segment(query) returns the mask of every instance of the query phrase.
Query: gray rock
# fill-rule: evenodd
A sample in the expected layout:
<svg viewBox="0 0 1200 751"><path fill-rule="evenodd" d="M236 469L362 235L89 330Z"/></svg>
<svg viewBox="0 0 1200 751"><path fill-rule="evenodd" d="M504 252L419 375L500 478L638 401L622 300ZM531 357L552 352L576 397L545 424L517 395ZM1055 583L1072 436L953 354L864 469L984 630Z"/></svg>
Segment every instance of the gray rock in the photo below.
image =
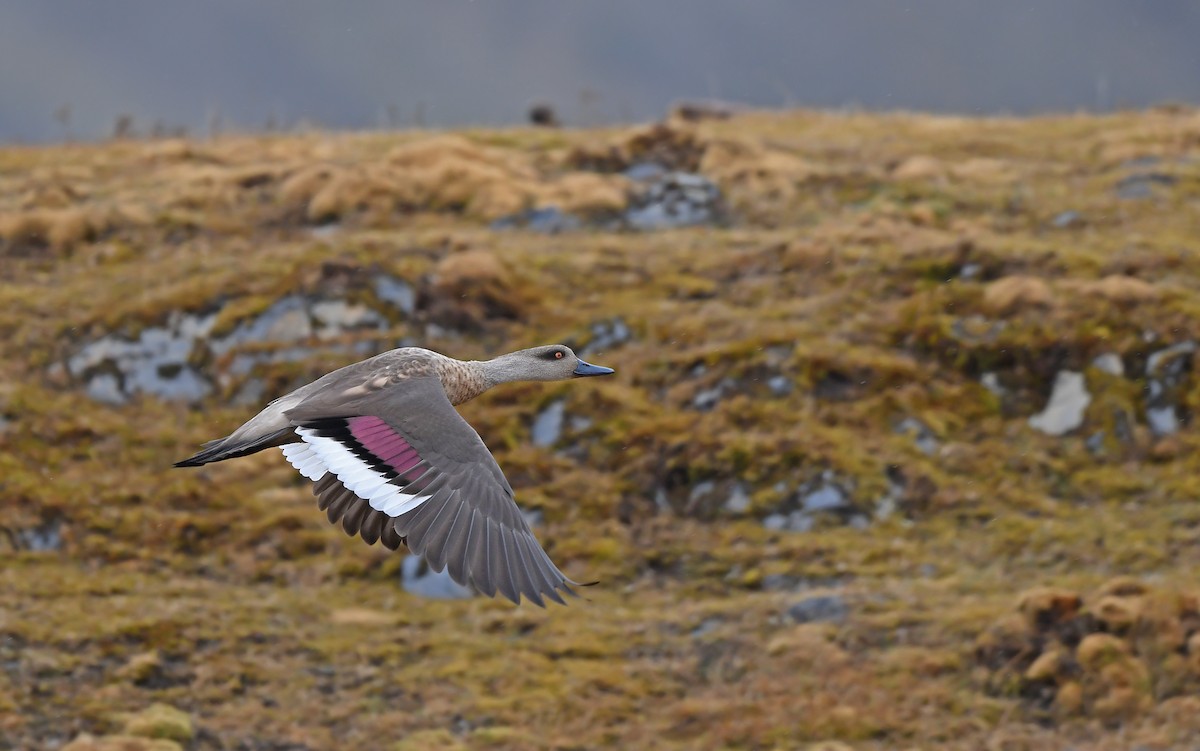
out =
<svg viewBox="0 0 1200 751"><path fill-rule="evenodd" d="M404 590L412 594L432 599L467 599L475 596L474 591L453 581L447 571L435 572L430 569L425 561L417 556L408 555L401 564L401 583Z"/></svg>
<svg viewBox="0 0 1200 751"><path fill-rule="evenodd" d="M966 263L961 268L959 274L960 278L964 280L970 280L976 278L982 271L982 265L975 263Z"/></svg>
<svg viewBox="0 0 1200 751"><path fill-rule="evenodd" d="M793 511L787 514L779 513L771 514L764 518L762 523L765 528L771 531L809 532L815 525L815 521L812 515L802 511Z"/></svg>
<svg viewBox="0 0 1200 751"><path fill-rule="evenodd" d="M989 371L981 374L981 384L997 397L1001 397L1005 396L1007 392L999 380L998 374Z"/></svg>
<svg viewBox="0 0 1200 751"><path fill-rule="evenodd" d="M494 230L501 230L524 229L543 234L556 234L578 230L583 226L582 220L577 216L563 212L553 205L531 209L521 213L503 217L491 223L490 227Z"/></svg>
<svg viewBox="0 0 1200 751"><path fill-rule="evenodd" d="M1064 229L1082 226L1084 223L1082 215L1078 211L1069 210L1061 213L1055 216L1051 223L1054 228L1059 229Z"/></svg>
<svg viewBox="0 0 1200 751"><path fill-rule="evenodd" d="M715 489L715 482L709 480L705 480L694 485L689 492L688 507L693 508L702 500L713 493Z"/></svg>
<svg viewBox="0 0 1200 751"><path fill-rule="evenodd" d="M768 388L774 395L782 397L791 393L793 386L791 379L782 375L776 375L769 378L767 382Z"/></svg>
<svg viewBox="0 0 1200 751"><path fill-rule="evenodd" d="M232 404L249 407L262 404L266 393L266 386L263 380L259 378L249 378L241 385L232 399Z"/></svg>
<svg viewBox="0 0 1200 751"><path fill-rule="evenodd" d="M721 218L723 211L720 189L704 176L692 173L672 172L655 178L634 202L624 215L624 221L633 229L648 231L715 223Z"/></svg>
<svg viewBox="0 0 1200 751"><path fill-rule="evenodd" d="M381 275L375 279L374 288L375 293L378 298L394 306L407 316L411 316L416 310L416 295L412 286L403 280L386 275Z"/></svg>
<svg viewBox="0 0 1200 751"><path fill-rule="evenodd" d="M633 333L622 318L618 317L610 320L602 321L591 324L591 339L577 351L581 356L607 350L631 341Z"/></svg>
<svg viewBox="0 0 1200 751"><path fill-rule="evenodd" d="M806 598L788 608L787 614L790 619L797 623L805 623L826 622L839 624L845 622L849 612L848 605L843 597L836 595L825 595Z"/></svg>
<svg viewBox="0 0 1200 751"><path fill-rule="evenodd" d="M623 174L627 179L637 182L650 182L659 179L668 173L668 170L660 164L652 162L641 162L632 165L625 170Z"/></svg>
<svg viewBox="0 0 1200 751"><path fill-rule="evenodd" d="M726 378L711 388L702 390L693 397L692 406L696 409L702 411L708 411L714 408L720 401L727 391L731 390L736 384L732 379Z"/></svg>
<svg viewBox="0 0 1200 751"><path fill-rule="evenodd" d="M237 347L250 343L285 343L299 341L312 336L313 328L306 299L299 295L287 295L274 303L255 318L241 323L226 336L210 339L209 346L215 354L222 355Z"/></svg>
<svg viewBox="0 0 1200 751"><path fill-rule="evenodd" d="M1102 372L1119 377L1124 377L1124 366L1121 357L1115 353L1104 353L1095 357L1092 363L1093 367Z"/></svg>
<svg viewBox="0 0 1200 751"><path fill-rule="evenodd" d="M343 300L324 300L312 304L310 312L319 325L316 331L318 338L332 338L350 330L369 328L379 329L385 325L384 319L375 311L360 303L350 303Z"/></svg>
<svg viewBox="0 0 1200 751"><path fill-rule="evenodd" d="M1192 360L1198 346L1192 341L1184 341L1151 354L1146 363L1147 385L1146 418L1151 431L1157 436L1172 435L1180 429L1180 423L1177 411L1177 403L1181 397L1180 390L1192 366Z"/></svg>
<svg viewBox="0 0 1200 751"><path fill-rule="evenodd" d="M309 232L314 239L323 240L327 240L332 238L341 232L342 228L340 224L335 222L328 223L313 227Z"/></svg>
<svg viewBox="0 0 1200 751"><path fill-rule="evenodd" d="M764 518L762 523L764 528L773 531L781 531L788 528L789 520L788 516L780 513L773 513Z"/></svg>
<svg viewBox="0 0 1200 751"><path fill-rule="evenodd" d="M169 399L198 400L211 391L211 385L187 363L197 340L207 335L216 321L216 314L196 315L177 312L171 315L164 326L144 328L134 340L108 334L85 346L67 359L66 368L69 374L85 383L86 393L95 400L114 405L124 403L132 394L145 393Z"/></svg>
<svg viewBox="0 0 1200 751"><path fill-rule="evenodd" d="M1125 200L1139 200L1151 198L1156 188L1173 186L1178 180L1173 176L1161 173L1143 173L1129 176L1122 179L1116 184L1116 192L1118 197Z"/></svg>
<svg viewBox="0 0 1200 751"><path fill-rule="evenodd" d="M850 505L844 492L837 485L825 484L815 490L806 494L801 501L803 510L808 513L845 511Z"/></svg>
<svg viewBox="0 0 1200 751"><path fill-rule="evenodd" d="M1085 412L1091 400L1083 374L1073 371L1063 370L1057 374L1051 395L1047 405L1043 411L1029 418L1029 424L1034 428L1049 435L1059 436L1079 428L1083 423Z"/></svg>
<svg viewBox="0 0 1200 751"><path fill-rule="evenodd" d="M1147 408L1146 413L1147 422L1153 434L1157 436L1164 436L1174 434L1179 430L1180 424L1176 412L1176 408L1172 405Z"/></svg>
<svg viewBox="0 0 1200 751"><path fill-rule="evenodd" d="M535 446L542 447L551 446L557 442L561 436L564 424L565 410L565 403L561 400L556 400L538 414L534 421L532 428L532 442Z"/></svg>
<svg viewBox="0 0 1200 751"><path fill-rule="evenodd" d="M89 398L104 404L117 405L125 403L128 398L122 390L120 383L116 376L110 373L101 373L87 380L85 392Z"/></svg>
<svg viewBox="0 0 1200 751"><path fill-rule="evenodd" d="M743 483L739 482L735 482L726 501L724 502L723 507L727 512L734 514L743 514L749 510L751 506L752 500Z"/></svg>
<svg viewBox="0 0 1200 751"><path fill-rule="evenodd" d="M1146 364L1146 375L1151 377L1158 376L1168 377L1172 375L1180 375L1187 367L1187 360L1182 356L1195 354L1197 347L1196 342L1189 340L1173 345L1150 355Z"/></svg>
<svg viewBox="0 0 1200 751"><path fill-rule="evenodd" d="M895 429L895 433L911 435L918 449L926 455L934 455L940 447L940 443L929 428L921 421L912 417L906 417L898 423Z"/></svg>

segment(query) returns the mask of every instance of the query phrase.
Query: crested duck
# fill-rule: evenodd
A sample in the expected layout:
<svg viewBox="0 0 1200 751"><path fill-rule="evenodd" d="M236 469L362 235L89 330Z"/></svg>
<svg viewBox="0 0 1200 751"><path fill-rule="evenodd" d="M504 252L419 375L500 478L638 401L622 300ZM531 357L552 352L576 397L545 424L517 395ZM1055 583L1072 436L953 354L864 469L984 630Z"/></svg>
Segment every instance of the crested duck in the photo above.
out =
<svg viewBox="0 0 1200 751"><path fill-rule="evenodd" d="M436 571L447 570L454 581L492 597L498 592L519 605L521 596L544 608L544 598L564 604L559 592L574 595L572 584L543 551L516 504L512 488L479 435L453 408L499 384L518 381L552 381L612 374L613 369L589 364L564 345L548 345L517 351L485 361L461 361L423 348L407 347L391 350L332 372L277 399L227 437L206 443L197 454L174 464L178 467L192 467L248 455L277 445L294 468L314 483L313 491L332 524L340 521L345 531L373 545L378 540L393 551L403 543Z"/></svg>

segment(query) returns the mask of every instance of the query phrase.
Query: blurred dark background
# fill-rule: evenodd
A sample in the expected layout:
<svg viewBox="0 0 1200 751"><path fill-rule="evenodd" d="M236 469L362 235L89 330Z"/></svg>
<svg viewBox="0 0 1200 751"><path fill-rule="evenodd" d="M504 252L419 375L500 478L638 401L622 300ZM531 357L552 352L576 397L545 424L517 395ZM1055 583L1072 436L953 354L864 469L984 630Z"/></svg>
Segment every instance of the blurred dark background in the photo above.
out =
<svg viewBox="0 0 1200 751"><path fill-rule="evenodd" d="M785 0L612 0L588 3L553 0L398 2L235 1L176 3L16 0L0 4L0 141L38 141L109 136L121 118L130 133L294 128L302 124L340 128L425 125L431 127L524 122L533 103L549 103L565 124L591 125L656 118L675 100L714 98L762 106L852 107L990 114L1139 107L1167 101L1200 103L1200 3L1114 0L991 3L980 0L866 0L849 3Z"/></svg>

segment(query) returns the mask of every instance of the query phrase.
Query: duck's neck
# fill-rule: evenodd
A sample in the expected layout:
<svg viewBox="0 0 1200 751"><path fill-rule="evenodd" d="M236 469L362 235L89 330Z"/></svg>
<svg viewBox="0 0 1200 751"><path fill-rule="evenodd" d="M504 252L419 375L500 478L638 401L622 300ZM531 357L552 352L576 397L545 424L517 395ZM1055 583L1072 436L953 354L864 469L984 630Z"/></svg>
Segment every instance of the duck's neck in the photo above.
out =
<svg viewBox="0 0 1200 751"><path fill-rule="evenodd" d="M463 361L439 355L433 360L437 374L448 397L452 404L457 405L472 399L481 394L495 384L487 375L486 362Z"/></svg>
<svg viewBox="0 0 1200 751"><path fill-rule="evenodd" d="M440 355L436 363L438 374L449 399L455 405L460 404L476 397L496 385L526 379L518 363L513 361L507 354L490 360L482 361L462 361Z"/></svg>

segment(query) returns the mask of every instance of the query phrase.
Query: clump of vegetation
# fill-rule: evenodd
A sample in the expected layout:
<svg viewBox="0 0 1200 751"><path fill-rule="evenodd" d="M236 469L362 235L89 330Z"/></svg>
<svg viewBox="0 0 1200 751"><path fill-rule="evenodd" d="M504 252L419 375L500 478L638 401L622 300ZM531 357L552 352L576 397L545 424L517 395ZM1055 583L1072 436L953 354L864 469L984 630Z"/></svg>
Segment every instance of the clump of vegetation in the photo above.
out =
<svg viewBox="0 0 1200 751"><path fill-rule="evenodd" d="M1159 592L1135 579L1122 577L1105 582L1088 599L1070 590L1047 588L1031 590L1020 597L1017 616L1004 616L976 640L976 661L988 671L987 686L1000 694L1011 693L1026 700L1029 711L1045 719L1059 719L1078 715L1093 716L1112 726L1142 716L1160 702L1200 694L1200 595L1195 592Z"/></svg>

